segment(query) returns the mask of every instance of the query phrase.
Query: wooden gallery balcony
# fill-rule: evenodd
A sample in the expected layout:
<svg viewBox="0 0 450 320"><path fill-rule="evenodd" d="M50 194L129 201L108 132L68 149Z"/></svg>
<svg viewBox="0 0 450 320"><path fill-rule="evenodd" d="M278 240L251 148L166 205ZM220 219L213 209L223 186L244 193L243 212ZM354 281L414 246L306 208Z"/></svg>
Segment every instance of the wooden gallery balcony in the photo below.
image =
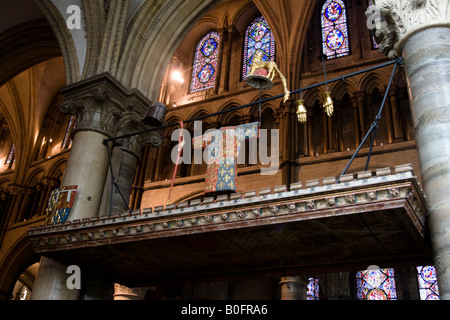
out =
<svg viewBox="0 0 450 320"><path fill-rule="evenodd" d="M69 265L74 264L87 268L99 275L129 286L142 286L165 281L200 280L209 281L245 277L281 276L355 270L374 264L383 267L431 264L431 251L425 226L427 211L426 201L410 164L368 172L344 175L338 184L335 178L292 184L289 189L285 186L245 193L199 199L164 208L160 207L135 212L68 222L62 225L47 225L30 229L29 237L36 252Z"/></svg>

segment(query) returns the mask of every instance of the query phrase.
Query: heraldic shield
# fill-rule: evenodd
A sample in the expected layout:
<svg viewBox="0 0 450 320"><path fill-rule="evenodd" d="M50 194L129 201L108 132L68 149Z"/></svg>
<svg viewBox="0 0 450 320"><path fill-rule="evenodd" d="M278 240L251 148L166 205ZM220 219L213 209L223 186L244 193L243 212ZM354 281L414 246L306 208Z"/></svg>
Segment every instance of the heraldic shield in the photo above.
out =
<svg viewBox="0 0 450 320"><path fill-rule="evenodd" d="M50 224L65 223L69 215L73 205L77 190L77 186L66 186L53 190L49 199L47 211L47 223Z"/></svg>

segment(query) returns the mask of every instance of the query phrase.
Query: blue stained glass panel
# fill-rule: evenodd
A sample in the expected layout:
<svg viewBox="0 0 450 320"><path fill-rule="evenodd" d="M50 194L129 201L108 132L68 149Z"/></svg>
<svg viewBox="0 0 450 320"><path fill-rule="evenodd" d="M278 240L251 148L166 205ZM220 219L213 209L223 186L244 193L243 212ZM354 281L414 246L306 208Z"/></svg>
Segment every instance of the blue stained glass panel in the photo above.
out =
<svg viewBox="0 0 450 320"><path fill-rule="evenodd" d="M196 47L191 82L190 92L192 93L212 88L214 88L215 84L218 62L220 35L216 32L212 31L205 35L199 42Z"/></svg>
<svg viewBox="0 0 450 320"><path fill-rule="evenodd" d="M261 16L253 21L247 28L246 30L244 42L244 53L243 62L242 79L244 80L247 76L249 71L250 71L252 60L256 52L259 51L263 53L263 61L269 61L267 60L274 61L275 59L275 41L273 35L267 22L264 17Z"/></svg>
<svg viewBox="0 0 450 320"><path fill-rule="evenodd" d="M357 298L360 300L397 300L394 270L390 268L386 269L365 270L357 272L356 276L357 292Z"/></svg>
<svg viewBox="0 0 450 320"><path fill-rule="evenodd" d="M319 300L319 279L315 278L310 278L308 279L307 290L307 300Z"/></svg>
<svg viewBox="0 0 450 320"><path fill-rule="evenodd" d="M438 283L437 282L436 269L432 266L418 266L417 269L418 284L419 288L420 300L440 300Z"/></svg>
<svg viewBox="0 0 450 320"><path fill-rule="evenodd" d="M348 29L346 10L345 5L342 0L326 0L322 8L321 20L322 26L322 52L330 59L349 55L350 51Z"/></svg>

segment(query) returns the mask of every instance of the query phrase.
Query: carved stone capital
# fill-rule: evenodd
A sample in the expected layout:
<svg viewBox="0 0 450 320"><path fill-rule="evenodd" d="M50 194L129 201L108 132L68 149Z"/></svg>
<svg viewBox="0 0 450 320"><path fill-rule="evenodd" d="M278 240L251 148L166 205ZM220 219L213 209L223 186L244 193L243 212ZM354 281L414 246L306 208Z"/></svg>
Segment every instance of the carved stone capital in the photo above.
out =
<svg viewBox="0 0 450 320"><path fill-rule="evenodd" d="M73 95L68 95L66 100L60 107L61 111L65 113L70 113L76 117L76 123L74 132L86 130L99 132L110 137L114 136L117 130L118 122L120 118L121 110L120 102L116 101L109 97L108 93L105 87L101 86L93 90L88 89L81 95L71 96Z"/></svg>
<svg viewBox="0 0 450 320"><path fill-rule="evenodd" d="M134 89L130 89L124 86L108 73L104 73L63 88L61 92L65 97L65 100L60 107L63 112L73 114L76 118L76 122L74 133L78 131L93 131L98 132L110 138L120 137L148 130L150 127L142 122L149 106L153 103L139 91ZM156 131L146 133L122 138L115 141L126 151L133 153L138 159L143 144L150 144L157 147L161 146L162 142L160 132Z"/></svg>
<svg viewBox="0 0 450 320"><path fill-rule="evenodd" d="M393 59L401 55L402 48L406 40L413 34L424 29L432 27L450 27L450 3L446 0L373 0L374 4L367 9L366 14L368 20L367 26L373 29L375 38L380 47L381 51Z"/></svg>
<svg viewBox="0 0 450 320"><path fill-rule="evenodd" d="M133 154L137 157L139 157L143 145L149 144L155 147L161 147L163 139L159 131L146 131L152 128L142 123L142 117L135 112L131 111L126 111L121 113L119 123L119 129L117 133L118 137L136 133L141 134L133 135L120 139L118 141L122 147L122 149ZM139 132L145 132L146 133L141 133Z"/></svg>
<svg viewBox="0 0 450 320"><path fill-rule="evenodd" d="M120 128L120 122L123 112L134 113L136 117L142 119L147 111L147 108L152 102L146 98L143 94L136 90L127 88L108 73L103 73L68 86L62 89L61 93L65 96L65 100L60 107L63 112L73 114L76 118L75 132L83 130L96 131L112 138L117 134Z"/></svg>
<svg viewBox="0 0 450 320"><path fill-rule="evenodd" d="M117 283L114 283L114 300L144 300L144 297L148 287L130 288Z"/></svg>

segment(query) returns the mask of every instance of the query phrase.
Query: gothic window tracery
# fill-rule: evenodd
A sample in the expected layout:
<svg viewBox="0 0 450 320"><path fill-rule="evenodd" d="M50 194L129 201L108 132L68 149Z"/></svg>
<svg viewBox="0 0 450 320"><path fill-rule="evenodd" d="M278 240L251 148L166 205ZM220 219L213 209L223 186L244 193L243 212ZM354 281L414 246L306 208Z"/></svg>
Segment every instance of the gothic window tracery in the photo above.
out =
<svg viewBox="0 0 450 320"><path fill-rule="evenodd" d="M322 39L322 51L329 59L342 57L350 54L350 49L348 23L346 9L344 2L341 0L326 0L322 8L321 15Z"/></svg>
<svg viewBox="0 0 450 320"><path fill-rule="evenodd" d="M263 16L260 16L251 23L247 28L245 33L244 44L244 53L243 62L242 79L244 80L247 76L250 70L253 58L258 51L262 52L264 61L275 61L275 42L274 37L270 28L266 20Z"/></svg>
<svg viewBox="0 0 450 320"><path fill-rule="evenodd" d="M204 36L199 42L195 50L195 54L191 82L190 92L192 93L213 88L215 85L218 63L220 36L218 32L212 31Z"/></svg>

